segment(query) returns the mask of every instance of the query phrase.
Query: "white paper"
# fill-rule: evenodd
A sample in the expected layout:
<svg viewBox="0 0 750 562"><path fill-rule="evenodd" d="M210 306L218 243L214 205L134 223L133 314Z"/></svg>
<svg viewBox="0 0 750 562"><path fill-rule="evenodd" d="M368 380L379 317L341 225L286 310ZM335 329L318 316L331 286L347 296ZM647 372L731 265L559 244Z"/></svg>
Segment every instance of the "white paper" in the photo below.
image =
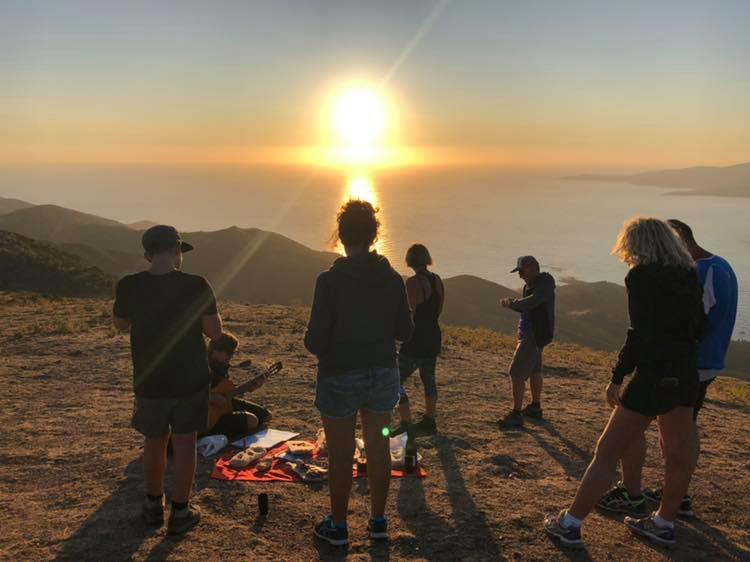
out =
<svg viewBox="0 0 750 562"><path fill-rule="evenodd" d="M252 446L257 446L270 449L299 435L298 433L273 429L265 429L232 443L234 447L245 449Z"/></svg>

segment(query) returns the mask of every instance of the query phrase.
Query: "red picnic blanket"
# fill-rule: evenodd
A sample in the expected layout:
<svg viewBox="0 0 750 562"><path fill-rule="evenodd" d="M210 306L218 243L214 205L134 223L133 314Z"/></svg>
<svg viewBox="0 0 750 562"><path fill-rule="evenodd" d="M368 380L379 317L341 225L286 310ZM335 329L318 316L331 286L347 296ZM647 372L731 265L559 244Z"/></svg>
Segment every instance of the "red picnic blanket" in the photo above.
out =
<svg viewBox="0 0 750 562"><path fill-rule="evenodd" d="M265 472L258 473L256 467L257 463L250 467L243 469L234 469L229 466L229 461L240 449L230 448L216 463L211 477L218 480L235 481L276 482L302 482L301 478L291 470L286 462L278 458L274 458L271 468ZM403 478L408 476L424 478L428 475L426 471L421 465L418 470L412 473L399 469L393 469L390 474L394 478ZM289 450L287 444L282 444L270 450L265 457L279 457ZM353 462L353 475L356 479L367 475L358 473L355 464ZM316 451L312 456L313 460L319 456Z"/></svg>

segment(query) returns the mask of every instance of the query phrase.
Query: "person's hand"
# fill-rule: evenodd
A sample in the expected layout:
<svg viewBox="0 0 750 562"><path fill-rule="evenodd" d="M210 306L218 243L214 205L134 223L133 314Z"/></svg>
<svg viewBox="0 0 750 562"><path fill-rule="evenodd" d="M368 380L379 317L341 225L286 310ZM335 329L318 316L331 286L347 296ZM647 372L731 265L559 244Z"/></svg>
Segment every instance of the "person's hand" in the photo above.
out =
<svg viewBox="0 0 750 562"><path fill-rule="evenodd" d="M501 299L500 303L502 307L506 308L510 307L511 304L513 299L509 298L504 298L502 299Z"/></svg>
<svg viewBox="0 0 750 562"><path fill-rule="evenodd" d="M606 399L609 405L613 408L621 405L620 395L621 385L610 382L606 388Z"/></svg>
<svg viewBox="0 0 750 562"><path fill-rule="evenodd" d="M226 397L219 393L215 392L210 392L209 399L209 401L221 406L225 404L227 400Z"/></svg>

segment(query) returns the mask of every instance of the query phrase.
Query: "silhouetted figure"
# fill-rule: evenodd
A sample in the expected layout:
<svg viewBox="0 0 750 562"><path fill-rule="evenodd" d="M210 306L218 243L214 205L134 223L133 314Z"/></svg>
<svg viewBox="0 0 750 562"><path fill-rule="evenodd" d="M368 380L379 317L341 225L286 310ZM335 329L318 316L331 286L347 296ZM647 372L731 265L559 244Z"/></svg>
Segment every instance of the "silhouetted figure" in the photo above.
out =
<svg viewBox="0 0 750 562"><path fill-rule="evenodd" d="M396 340L405 341L412 336L413 324L403 280L386 259L370 249L377 237L379 224L375 210L369 202L353 200L344 205L338 215L338 237L344 247L346 256L336 260L330 270L319 275L304 345L319 359L315 404L321 414L329 452L329 483L332 512L315 527L315 535L333 545L348 545L347 513L352 481L352 462L355 445L356 415L360 413L367 456L367 471L371 494L370 537L377 539L388 538L388 531L385 513L391 470L388 430L392 411L398 403L400 382L397 365Z"/></svg>

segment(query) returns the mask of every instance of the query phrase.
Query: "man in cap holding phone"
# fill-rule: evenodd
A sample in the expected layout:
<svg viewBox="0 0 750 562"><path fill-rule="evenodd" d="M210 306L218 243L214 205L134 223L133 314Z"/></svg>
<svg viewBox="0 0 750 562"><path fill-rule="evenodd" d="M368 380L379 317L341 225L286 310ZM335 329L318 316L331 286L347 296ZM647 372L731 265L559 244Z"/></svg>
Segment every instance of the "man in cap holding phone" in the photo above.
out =
<svg viewBox="0 0 750 562"><path fill-rule="evenodd" d="M539 262L532 256L518 257L516 266L510 273L518 272L520 278L524 280L523 297L519 299L505 298L500 301L502 306L520 313L518 332L518 343L509 370L512 385L513 409L499 423L502 428L515 428L523 426L523 416L542 420L541 396L542 388L542 360L543 348L552 341L554 329L555 280L549 273L541 272ZM523 409L526 379L530 380L532 402Z"/></svg>
<svg viewBox="0 0 750 562"><path fill-rule="evenodd" d="M144 255L150 264L149 270L126 276L118 282L113 310L113 323L118 330L130 332L135 401L132 426L145 437L143 459L146 494L142 510L142 517L148 525L162 525L164 517L164 478L167 446L171 436L173 449L174 485L171 516L168 525L168 534L184 533L200 521L200 512L188 504L196 465L196 434L207 426L210 377L204 335L214 340L221 335L222 325L212 288L204 278L180 271L184 254L194 248L183 241L175 227L159 224L145 231L142 237Z"/></svg>

